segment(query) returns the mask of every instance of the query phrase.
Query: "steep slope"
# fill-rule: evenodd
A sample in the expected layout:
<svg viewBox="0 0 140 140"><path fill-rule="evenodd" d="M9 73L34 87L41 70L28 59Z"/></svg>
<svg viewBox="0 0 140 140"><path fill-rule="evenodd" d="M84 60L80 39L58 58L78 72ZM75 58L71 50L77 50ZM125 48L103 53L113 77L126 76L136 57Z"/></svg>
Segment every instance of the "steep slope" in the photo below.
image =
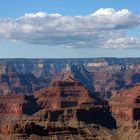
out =
<svg viewBox="0 0 140 140"><path fill-rule="evenodd" d="M110 104L112 109L112 111L115 117L118 118L129 120L139 120L140 118L140 84L136 84L136 85L131 87L131 86L122 90L121 90L118 92L113 94L113 95L110 100Z"/></svg>
<svg viewBox="0 0 140 140"><path fill-rule="evenodd" d="M124 58L125 59L113 58L84 58L82 59L0 59L0 64L4 66L5 65L13 65L15 69L18 74L23 75L22 78L24 78L23 82L22 83L30 84L30 81L33 85L32 78L36 83L34 84L40 85L38 86L43 85L43 87L50 84L56 77L60 77L61 74L62 76L63 71L67 71L67 67L71 67L70 70L75 79L79 80L87 88L92 91L96 91L100 93L106 98L110 97L112 91L121 89L130 84L134 84L138 82L140 82L140 59L138 58L133 59L129 58L128 59ZM24 88L24 92L31 92L32 88L27 87L29 88ZM3 83L2 86L6 89L8 85L6 84L8 83ZM15 90L18 92L23 92L23 89L22 91L18 88ZM4 76L3 75L3 80L6 80ZM41 80L37 83L37 82L39 79Z"/></svg>
<svg viewBox="0 0 140 140"><path fill-rule="evenodd" d="M117 128L116 133L116 134L120 140L125 140L125 139L129 140L133 139L134 140L138 140L140 136L140 131L139 133L140 125L140 84L137 84L133 86L129 86L113 94L113 95L109 101L109 105L110 103L112 113L117 123L118 130Z"/></svg>
<svg viewBox="0 0 140 140"><path fill-rule="evenodd" d="M126 86L130 85L131 84L135 84L140 82L140 64L139 63L128 65L127 66L115 65L114 65L101 68L97 69L99 70L94 70L94 72L92 72L94 76L94 84L95 90L101 93L103 93L104 96L109 97L111 96L107 96L112 94L112 92L122 89Z"/></svg>
<svg viewBox="0 0 140 140"><path fill-rule="evenodd" d="M83 65L68 65L62 70L61 74L62 72L62 79L66 77L72 77L72 78L77 80L81 82L81 84L85 86L86 88L92 92L95 90L94 87L94 80L93 75L89 72L87 70Z"/></svg>
<svg viewBox="0 0 140 140"><path fill-rule="evenodd" d="M3 114L15 114L19 115L26 114L30 114L30 115L36 112L40 109L35 100L33 96L34 95L27 95L29 96L22 94L9 94L5 95L1 95L0 98L0 113Z"/></svg>
<svg viewBox="0 0 140 140"><path fill-rule="evenodd" d="M39 110L36 110L36 112L28 116L27 112L15 113L10 111L10 112L3 114L3 112L0 113L0 137L4 140L9 138L16 140L20 138L21 139L33 140L38 139L71 139L76 140L77 138L82 139L110 139L113 137L113 133L110 129L116 128L115 121L112 117L107 102L102 100L101 99L91 95L86 88L77 81L69 77L70 78L59 81L55 81L49 86L38 91L32 96L23 96L18 99L12 95L15 99L19 101L16 103L22 103L19 106L20 109L25 107L28 109L32 108L39 107ZM16 104L10 104L12 109ZM34 103L35 104L31 105L31 98ZM1 104L0 109L1 111L3 107ZM9 104L13 99L9 99ZM2 96L1 100L5 103Z"/></svg>
<svg viewBox="0 0 140 140"><path fill-rule="evenodd" d="M87 104L90 106L90 104L93 105L103 104L104 103L100 98L100 100L96 97L93 96L95 95L91 95L85 87L81 85L79 81L73 80L73 78L69 76L70 77L66 77L62 80L59 80L52 82L53 83L49 86L39 91L36 92L34 96L38 99L39 104L44 105L41 107L52 108L59 108L74 107L83 105L83 106ZM47 101L46 103L42 101Z"/></svg>
<svg viewBox="0 0 140 140"><path fill-rule="evenodd" d="M39 79L35 77L31 74L20 74L16 71L15 67L11 64L1 64L0 67L0 92L1 94L14 93L31 93L36 90L40 88L41 87L43 87L44 83Z"/></svg>
<svg viewBox="0 0 140 140"><path fill-rule="evenodd" d="M78 81L69 76L64 78L61 80L52 81L51 85L39 90L32 95L25 95L21 94L17 95L13 94L1 95L0 98L0 139L5 140L19 140L17 139L26 140L31 140L54 139L58 140L65 139L63 140L70 139L77 140L75 139L94 140L98 139L101 140L132 140L139 140L140 132L139 134L140 122L140 84L136 84L135 86L129 86L113 94L113 95L109 101L109 104L105 101L97 97L92 94Z"/></svg>

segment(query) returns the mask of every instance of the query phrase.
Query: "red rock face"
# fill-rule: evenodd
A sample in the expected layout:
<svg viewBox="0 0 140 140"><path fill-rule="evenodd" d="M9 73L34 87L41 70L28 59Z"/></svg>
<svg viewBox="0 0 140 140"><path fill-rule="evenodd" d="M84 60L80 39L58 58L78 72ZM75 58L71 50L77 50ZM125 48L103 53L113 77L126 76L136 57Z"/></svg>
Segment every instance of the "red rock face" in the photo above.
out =
<svg viewBox="0 0 140 140"><path fill-rule="evenodd" d="M130 120L136 120L140 119L140 84L137 84L133 87L129 87L122 90L116 93L114 93L109 102L109 103L111 107L112 112L116 118L118 118Z"/></svg>
<svg viewBox="0 0 140 140"><path fill-rule="evenodd" d="M6 125L2 125L0 128L0 133L5 134L12 134L14 129L14 128L15 127L10 124L4 124Z"/></svg>
<svg viewBox="0 0 140 140"><path fill-rule="evenodd" d="M43 82L42 81L31 74L21 74L17 72L14 66L15 65L9 64L0 64L0 95L10 93L32 93L37 90L41 88L42 87L44 87L45 83Z"/></svg>
<svg viewBox="0 0 140 140"><path fill-rule="evenodd" d="M58 132L58 134L63 136L65 135L67 136L72 135L76 136L81 135L84 139L84 133L88 138L88 134L94 131L94 127L92 129L91 125L97 124L109 128L116 128L116 122L112 117L110 112L108 104L100 99L90 94L87 89L78 82L69 77L70 78L59 81L55 81L49 86L40 90L33 95L2 95L0 98L0 134L24 134L28 136L32 134L43 136L56 136ZM89 127L90 129L87 133L85 127Z"/></svg>
<svg viewBox="0 0 140 140"><path fill-rule="evenodd" d="M49 86L40 90L33 95L17 94L11 94L1 95L0 98L0 113L11 114L30 114L34 113L38 111L38 109L46 109L48 110L55 109L72 108L95 107L99 108L104 105L107 105L107 103L96 97L95 97L88 92L88 90L77 81L74 80L70 78L60 81L55 81Z"/></svg>
<svg viewBox="0 0 140 140"><path fill-rule="evenodd" d="M45 88L41 90L36 93L35 94L35 98L37 98L37 100L38 104L42 107L41 108L55 109L62 108L76 107L88 104L89 105L95 105L102 104L97 100L95 99L90 97L90 94L87 89L83 86L77 81L75 81L72 79L66 79L62 81L54 81L50 86Z"/></svg>
<svg viewBox="0 0 140 140"><path fill-rule="evenodd" d="M95 123L100 124L107 127L115 127L115 122L111 115L107 102L100 99L89 93L88 90L77 81L73 80L70 76L68 79L64 79L60 81L55 81L49 86L45 88L44 88L36 93L34 95L37 100L38 105L43 109L47 110L48 114L53 114L51 118L55 118L55 121L58 121L60 118L65 120L65 118L69 118L69 119L82 121L86 123ZM49 116L51 115L46 115Z"/></svg>
<svg viewBox="0 0 140 140"><path fill-rule="evenodd" d="M15 114L19 115L22 114L29 114L35 111L36 109L36 112L39 108L36 103L35 103L33 99L32 100L28 99L31 97L29 95L29 97L25 95L21 94L13 94L13 95L8 94L6 95L1 95L0 98L0 113L9 114Z"/></svg>
<svg viewBox="0 0 140 140"><path fill-rule="evenodd" d="M4 113L9 114L9 113L16 114L22 114L22 109L23 105L25 102L25 95L4 95L0 96L0 113Z"/></svg>

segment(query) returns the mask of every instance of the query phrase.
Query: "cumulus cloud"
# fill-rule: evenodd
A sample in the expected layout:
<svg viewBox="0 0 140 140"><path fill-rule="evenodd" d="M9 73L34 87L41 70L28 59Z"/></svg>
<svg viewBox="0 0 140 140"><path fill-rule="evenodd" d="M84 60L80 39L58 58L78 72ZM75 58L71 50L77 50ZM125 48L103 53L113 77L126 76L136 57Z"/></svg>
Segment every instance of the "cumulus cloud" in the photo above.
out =
<svg viewBox="0 0 140 140"><path fill-rule="evenodd" d="M110 8L104 9L102 8L89 15L83 16L64 16L57 13L55 14L50 14L42 12L36 13L28 13L21 17L14 19L0 19L0 39L5 39L21 41L32 44L39 44L49 46L58 46L73 47L77 48L82 47L89 47L112 48L140 48L140 40L136 38L127 36L124 35L125 30L132 29L140 24L140 15L136 15L127 9L123 9L119 11L115 11L114 9Z"/></svg>

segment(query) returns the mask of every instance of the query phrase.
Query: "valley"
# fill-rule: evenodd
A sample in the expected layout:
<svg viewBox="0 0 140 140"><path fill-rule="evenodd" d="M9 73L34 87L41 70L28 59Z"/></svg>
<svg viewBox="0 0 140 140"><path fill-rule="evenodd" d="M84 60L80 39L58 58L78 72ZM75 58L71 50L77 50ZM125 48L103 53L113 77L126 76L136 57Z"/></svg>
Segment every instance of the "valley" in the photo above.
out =
<svg viewBox="0 0 140 140"><path fill-rule="evenodd" d="M139 131L140 127L140 58L132 59L122 59L112 58L88 59L84 59L10 59L1 59L0 62L0 140L62 140L60 139L69 140L125 140L138 140L140 135Z"/></svg>

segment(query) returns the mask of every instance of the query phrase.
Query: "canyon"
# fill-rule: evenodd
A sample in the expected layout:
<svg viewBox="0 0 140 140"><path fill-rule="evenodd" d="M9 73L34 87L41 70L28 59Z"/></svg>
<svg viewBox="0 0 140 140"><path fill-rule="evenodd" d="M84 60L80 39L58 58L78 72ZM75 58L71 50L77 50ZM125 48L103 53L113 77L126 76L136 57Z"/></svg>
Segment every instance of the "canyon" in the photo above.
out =
<svg viewBox="0 0 140 140"><path fill-rule="evenodd" d="M101 58L99 59L1 59L0 62L0 140L63 140L61 139L68 140L105 140L139 140L140 135L139 131L140 127L140 67L139 58L133 59Z"/></svg>

